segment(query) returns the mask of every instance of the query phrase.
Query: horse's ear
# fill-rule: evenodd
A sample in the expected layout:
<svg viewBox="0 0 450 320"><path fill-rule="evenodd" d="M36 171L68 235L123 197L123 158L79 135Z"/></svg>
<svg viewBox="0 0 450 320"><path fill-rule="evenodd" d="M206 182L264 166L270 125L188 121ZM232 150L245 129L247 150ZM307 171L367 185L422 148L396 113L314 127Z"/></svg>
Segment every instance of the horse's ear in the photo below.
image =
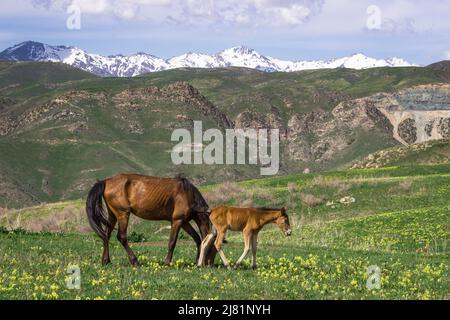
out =
<svg viewBox="0 0 450 320"><path fill-rule="evenodd" d="M201 207L200 210L201 212L210 213L211 211L212 210L208 207Z"/></svg>

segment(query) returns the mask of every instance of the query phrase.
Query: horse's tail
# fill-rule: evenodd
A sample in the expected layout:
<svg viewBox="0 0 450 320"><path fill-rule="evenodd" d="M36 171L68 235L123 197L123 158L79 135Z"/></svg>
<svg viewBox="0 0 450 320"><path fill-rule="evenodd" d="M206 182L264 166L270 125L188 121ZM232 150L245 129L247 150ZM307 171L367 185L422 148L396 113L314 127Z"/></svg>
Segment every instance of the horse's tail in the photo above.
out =
<svg viewBox="0 0 450 320"><path fill-rule="evenodd" d="M107 233L105 229L111 225L111 224L105 216L106 216L102 201L105 188L105 181L98 181L91 189L89 192L86 203L86 211L89 223L92 228L101 239L107 240Z"/></svg>

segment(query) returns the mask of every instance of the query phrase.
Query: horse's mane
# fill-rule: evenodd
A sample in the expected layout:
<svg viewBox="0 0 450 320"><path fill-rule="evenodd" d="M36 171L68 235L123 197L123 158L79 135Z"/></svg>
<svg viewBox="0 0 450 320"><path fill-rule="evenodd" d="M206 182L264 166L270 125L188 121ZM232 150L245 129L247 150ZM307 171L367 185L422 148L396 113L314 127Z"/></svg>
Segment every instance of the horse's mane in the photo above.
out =
<svg viewBox="0 0 450 320"><path fill-rule="evenodd" d="M206 201L203 197L199 190L183 175L182 174L178 174L175 178L176 179L181 183L183 189L188 195L189 200L190 202L190 206L195 210L200 212L204 212L208 211L209 207Z"/></svg>

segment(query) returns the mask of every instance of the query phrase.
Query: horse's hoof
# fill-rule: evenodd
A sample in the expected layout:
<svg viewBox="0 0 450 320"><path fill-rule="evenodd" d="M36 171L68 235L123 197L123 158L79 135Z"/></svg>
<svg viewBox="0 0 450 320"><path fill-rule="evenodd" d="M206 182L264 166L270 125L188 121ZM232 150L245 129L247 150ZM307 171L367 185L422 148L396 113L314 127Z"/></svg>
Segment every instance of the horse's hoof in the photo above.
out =
<svg viewBox="0 0 450 320"><path fill-rule="evenodd" d="M252 266L252 269L255 270L257 269L257 266Z"/></svg>
<svg viewBox="0 0 450 320"><path fill-rule="evenodd" d="M130 262L133 267L139 267L140 265L139 261L137 260L134 260L130 261Z"/></svg>
<svg viewBox="0 0 450 320"><path fill-rule="evenodd" d="M106 266L112 262L109 260L104 260L106 261L102 261L102 265L105 266Z"/></svg>
<svg viewBox="0 0 450 320"><path fill-rule="evenodd" d="M236 264L234 267L235 270L239 269L240 265L241 264Z"/></svg>

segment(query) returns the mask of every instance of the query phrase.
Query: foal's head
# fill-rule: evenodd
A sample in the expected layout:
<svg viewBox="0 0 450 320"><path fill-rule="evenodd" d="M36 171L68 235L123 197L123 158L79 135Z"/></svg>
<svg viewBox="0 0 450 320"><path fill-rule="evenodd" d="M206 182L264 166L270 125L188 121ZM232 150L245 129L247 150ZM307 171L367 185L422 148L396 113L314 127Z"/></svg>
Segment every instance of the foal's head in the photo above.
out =
<svg viewBox="0 0 450 320"><path fill-rule="evenodd" d="M280 229L285 235L286 236L290 236L292 232L289 221L289 219L286 213L286 209L284 207L280 209L279 212L278 216L274 222L275 222Z"/></svg>

